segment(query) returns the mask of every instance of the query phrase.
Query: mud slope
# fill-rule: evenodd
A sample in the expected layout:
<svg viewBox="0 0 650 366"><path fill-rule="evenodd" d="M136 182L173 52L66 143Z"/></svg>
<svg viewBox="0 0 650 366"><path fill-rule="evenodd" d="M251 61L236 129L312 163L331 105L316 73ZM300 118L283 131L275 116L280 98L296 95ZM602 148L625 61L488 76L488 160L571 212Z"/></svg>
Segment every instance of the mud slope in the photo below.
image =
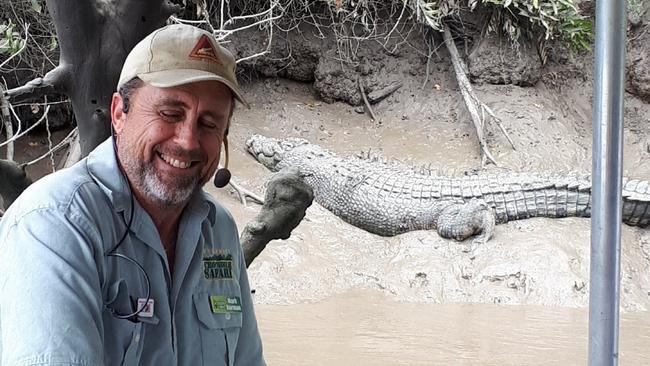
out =
<svg viewBox="0 0 650 366"><path fill-rule="evenodd" d="M250 276L257 303L285 304L320 300L352 288L374 289L401 301L449 303L467 302L584 307L588 303L589 219L529 219L498 226L494 238L479 250L472 260L456 242L442 239L432 232L418 231L391 238L375 236L347 224L316 204L309 209L306 219L288 240L273 242L250 267ZM374 107L382 123L376 124L347 104L319 102L311 85L272 78L246 87L252 109L238 111L231 131L232 169L237 183L262 193L264 180L271 174L244 152L244 142L253 132L278 137L292 136L305 138L343 155L368 150L414 165L424 164L445 171L460 173L480 167L476 137L447 64L430 74L427 84L421 87L424 64L415 72L404 72L405 87ZM533 87L477 85L477 93L498 114L517 145L517 150L512 150L494 125L488 125L488 142L496 157L505 168L520 171L589 171L591 164L591 82L572 78L560 86L539 82ZM650 309L650 232L625 226L623 230L622 273L622 307L627 310ZM648 148L650 106L628 94L626 102L625 175L650 180L650 162ZM214 193L229 207L242 227L256 212L257 206L243 207L230 188Z"/></svg>

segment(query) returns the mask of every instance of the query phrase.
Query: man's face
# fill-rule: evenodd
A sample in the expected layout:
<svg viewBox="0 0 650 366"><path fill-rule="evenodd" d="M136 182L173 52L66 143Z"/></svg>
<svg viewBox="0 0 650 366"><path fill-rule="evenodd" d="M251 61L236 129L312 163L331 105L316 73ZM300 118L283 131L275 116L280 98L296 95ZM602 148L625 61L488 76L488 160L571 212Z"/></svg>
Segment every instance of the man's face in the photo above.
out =
<svg viewBox="0 0 650 366"><path fill-rule="evenodd" d="M121 97L116 93L113 98L112 116L117 138L118 155L120 162L128 177L137 197L166 206L185 204L195 190L201 187L214 173L218 165L221 146L227 126L232 106L232 94L228 87L218 81L203 81L170 88L158 88L145 84L132 94L128 113L123 113Z"/></svg>

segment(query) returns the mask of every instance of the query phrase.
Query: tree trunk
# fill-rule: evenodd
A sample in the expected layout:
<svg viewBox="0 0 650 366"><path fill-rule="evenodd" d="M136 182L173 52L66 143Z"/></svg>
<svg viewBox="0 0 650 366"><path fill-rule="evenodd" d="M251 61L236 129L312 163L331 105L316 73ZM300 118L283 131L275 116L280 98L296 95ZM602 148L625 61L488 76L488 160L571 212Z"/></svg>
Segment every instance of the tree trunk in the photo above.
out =
<svg viewBox="0 0 650 366"><path fill-rule="evenodd" d="M90 0L47 0L47 6L56 29L60 50L59 65L42 78L35 79L23 86L7 91L7 96L13 102L29 97L55 91L66 95L70 98L79 130L79 141L81 148L81 157L85 156L110 135L110 118L109 114L111 97L116 88L122 66L127 54L138 42L155 29L163 25L166 19L180 8L162 0L116 0L112 1Z"/></svg>

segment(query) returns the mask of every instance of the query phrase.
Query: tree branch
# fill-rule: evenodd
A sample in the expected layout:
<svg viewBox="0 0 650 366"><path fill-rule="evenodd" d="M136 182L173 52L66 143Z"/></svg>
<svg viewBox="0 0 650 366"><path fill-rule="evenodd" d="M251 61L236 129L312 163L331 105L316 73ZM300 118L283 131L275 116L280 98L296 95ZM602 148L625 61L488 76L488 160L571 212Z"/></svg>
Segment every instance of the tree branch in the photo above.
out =
<svg viewBox="0 0 650 366"><path fill-rule="evenodd" d="M366 96L360 77L357 77L357 84L361 95L365 105L373 121L378 122L379 122L374 113Z"/></svg>
<svg viewBox="0 0 650 366"><path fill-rule="evenodd" d="M7 140L1 143L0 142L0 147L12 144L16 140L20 138L35 128L46 119L46 117L48 114L51 106L47 105L41 118L34 123L28 128L12 137L7 136ZM8 111L6 117L3 109L3 118L10 121Z"/></svg>
<svg viewBox="0 0 650 366"><path fill-rule="evenodd" d="M484 157L488 159L494 164L498 166L498 164L489 150L484 136L483 121L479 115L475 100L478 100L468 79L466 73L466 67L459 55L448 26L444 23L443 28L443 34L444 42L450 54L456 75L457 81L466 106L469 112L476 131L477 135Z"/></svg>
<svg viewBox="0 0 650 366"><path fill-rule="evenodd" d="M29 162L21 164L22 167L32 165L41 160L47 157L54 152L60 149L60 148L69 144L75 139L78 132L77 128L74 128L65 138L47 152L39 157Z"/></svg>
<svg viewBox="0 0 650 366"><path fill-rule="evenodd" d="M242 204L246 207L246 198L248 197L253 201L260 204L264 204L264 199L258 195L251 191L243 187L231 179L229 183L232 188L236 191L239 197Z"/></svg>
<svg viewBox="0 0 650 366"><path fill-rule="evenodd" d="M394 82L379 90L375 90L369 93L368 94L368 101L373 104L377 103L390 95L399 89L403 86L403 82Z"/></svg>
<svg viewBox="0 0 650 366"><path fill-rule="evenodd" d="M60 65L50 71L42 78L36 78L19 87L7 90L2 95L9 101L15 103L33 97L43 96L43 95L53 92L66 94L70 76L67 67Z"/></svg>
<svg viewBox="0 0 650 366"><path fill-rule="evenodd" d="M6 151L8 160L13 161L14 150L13 139L13 127L10 114L8 98L4 95L4 91L0 100L0 110L2 115L2 119L6 129L6 133L7 141L8 145ZM4 85L0 84L0 91L3 91L3 86Z"/></svg>

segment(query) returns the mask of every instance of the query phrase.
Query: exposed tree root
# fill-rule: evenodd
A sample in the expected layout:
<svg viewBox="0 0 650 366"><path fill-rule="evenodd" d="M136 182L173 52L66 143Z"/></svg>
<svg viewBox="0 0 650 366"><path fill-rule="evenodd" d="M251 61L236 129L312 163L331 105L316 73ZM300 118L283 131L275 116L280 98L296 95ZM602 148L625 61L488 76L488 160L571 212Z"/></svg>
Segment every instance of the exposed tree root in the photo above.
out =
<svg viewBox="0 0 650 366"><path fill-rule="evenodd" d="M360 78L357 78L357 84L359 89L366 108L371 116L372 120L378 123L379 123L379 121L376 117L372 109L365 93L365 91L361 81Z"/></svg>
<svg viewBox="0 0 650 366"><path fill-rule="evenodd" d="M241 202L246 207L246 198L250 198L254 202L260 204L264 204L264 199L258 195L251 191L243 187L231 179L229 185L235 190L238 195Z"/></svg>
<svg viewBox="0 0 650 366"><path fill-rule="evenodd" d="M466 106L469 112L477 134L482 151L482 161L485 165L486 159L498 166L497 161L489 150L485 137L484 129L486 113L493 118L498 126L514 149L514 144L506 131L503 127L500 120L487 105L480 101L476 95L467 76L467 67L459 55L448 26L445 24L443 30L443 36L445 44L450 54L459 87Z"/></svg>
<svg viewBox="0 0 650 366"><path fill-rule="evenodd" d="M403 86L403 82L394 82L379 90L375 90L369 93L367 97L369 102L374 104L382 100L390 95L399 89Z"/></svg>

